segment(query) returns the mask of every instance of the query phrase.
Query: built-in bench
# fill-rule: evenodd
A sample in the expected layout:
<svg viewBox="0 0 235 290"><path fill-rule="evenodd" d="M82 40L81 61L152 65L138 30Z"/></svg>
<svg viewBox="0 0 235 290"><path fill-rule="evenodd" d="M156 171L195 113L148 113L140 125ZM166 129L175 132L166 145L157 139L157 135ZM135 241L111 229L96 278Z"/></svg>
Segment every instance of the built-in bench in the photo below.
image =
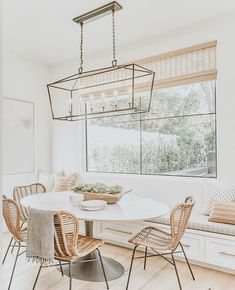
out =
<svg viewBox="0 0 235 290"><path fill-rule="evenodd" d="M195 212L191 216L189 223L182 241L183 244L188 257L190 259L191 263L235 274L235 225L232 225L220 223L209 222L208 217ZM133 222L106 222L98 223L96 227L96 236L102 238L108 242L114 244L129 247L131 247L127 240L144 226L148 226L150 225L165 230L170 231L169 220L169 215L145 221ZM178 258L181 259L182 255L178 253Z"/></svg>
<svg viewBox="0 0 235 290"><path fill-rule="evenodd" d="M212 222L208 221L208 216L203 215L199 213L193 213L191 217L190 218L187 228L189 229L207 232L232 236L235 236L235 225L229 224L220 223ZM160 224L169 225L170 221L170 214L159 218L155 218L147 221L148 222Z"/></svg>

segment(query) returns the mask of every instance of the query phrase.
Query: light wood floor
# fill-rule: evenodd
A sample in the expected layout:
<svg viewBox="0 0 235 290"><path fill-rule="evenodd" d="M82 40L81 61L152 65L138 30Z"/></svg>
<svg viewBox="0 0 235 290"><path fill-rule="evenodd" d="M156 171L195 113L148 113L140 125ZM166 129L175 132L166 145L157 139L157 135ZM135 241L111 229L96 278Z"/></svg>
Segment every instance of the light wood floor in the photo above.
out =
<svg viewBox="0 0 235 290"><path fill-rule="evenodd" d="M143 259L135 259L132 278L130 284L129 290L178 290L178 286L173 266L162 259L154 257L148 259L146 271L143 268ZM196 266L192 266L197 281L193 281L187 268L185 263L178 262L178 268L182 284L184 290L235 290L235 276L217 271L212 270ZM125 274L119 279L109 282L110 286L110 290L124 290L126 285L127 275L131 257L131 250L107 244L101 248L102 254L115 259L121 263L125 268ZM11 289L12 290L31 290L38 269L38 265L26 262L24 254L19 259ZM47 268L42 270L36 289L37 290L67 290L69 280L66 276L62 277L60 273L54 268ZM73 290L105 290L106 288L104 283L90 283L73 279ZM6 262L3 268L3 277L4 281L2 290L6 290L13 264L14 254L9 254ZM6 248L9 237L9 235L4 234L4 248Z"/></svg>

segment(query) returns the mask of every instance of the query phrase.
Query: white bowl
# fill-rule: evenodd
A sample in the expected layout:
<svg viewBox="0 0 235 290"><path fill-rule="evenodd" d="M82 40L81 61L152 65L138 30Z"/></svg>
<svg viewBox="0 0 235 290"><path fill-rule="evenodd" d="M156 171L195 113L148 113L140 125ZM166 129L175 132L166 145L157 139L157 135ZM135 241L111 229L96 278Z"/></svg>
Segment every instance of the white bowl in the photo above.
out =
<svg viewBox="0 0 235 290"><path fill-rule="evenodd" d="M74 207L78 207L80 204L80 202L84 200L84 195L79 193L73 193L75 194L71 194L69 197L71 203Z"/></svg>

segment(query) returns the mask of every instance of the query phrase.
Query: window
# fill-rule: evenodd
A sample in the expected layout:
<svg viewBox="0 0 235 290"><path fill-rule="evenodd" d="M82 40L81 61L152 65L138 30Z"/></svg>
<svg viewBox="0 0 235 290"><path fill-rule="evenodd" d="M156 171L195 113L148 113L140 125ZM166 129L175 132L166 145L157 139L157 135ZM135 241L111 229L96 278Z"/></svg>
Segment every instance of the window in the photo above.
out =
<svg viewBox="0 0 235 290"><path fill-rule="evenodd" d="M191 84L156 90L153 97L151 112L139 115L120 117L111 117L87 121L87 171L126 173L189 176L216 177L216 132L215 109L215 80L210 81Z"/></svg>
<svg viewBox="0 0 235 290"><path fill-rule="evenodd" d="M87 120L86 128L87 152L86 150L87 171L163 175L216 177L217 168L216 157L216 110L215 106L216 84L216 41L213 41L177 51L146 59L138 63L143 64L156 72L156 79L150 112L128 116L109 117L92 120ZM144 97L144 86L139 88L137 93Z"/></svg>

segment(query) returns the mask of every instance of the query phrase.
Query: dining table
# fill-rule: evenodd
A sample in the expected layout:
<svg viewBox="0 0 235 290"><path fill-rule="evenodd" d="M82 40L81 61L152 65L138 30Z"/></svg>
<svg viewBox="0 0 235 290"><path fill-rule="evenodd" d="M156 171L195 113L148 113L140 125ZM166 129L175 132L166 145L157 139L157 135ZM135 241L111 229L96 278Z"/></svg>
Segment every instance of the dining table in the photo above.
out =
<svg viewBox="0 0 235 290"><path fill-rule="evenodd" d="M70 201L70 195L74 193L71 191L66 191L62 192L49 192L32 195L30 195L21 199L21 204L26 208L34 208L42 210L59 211L68 211L75 215L80 220L85 222L85 235L92 237L94 236L94 222L113 221L141 221L166 215L170 210L167 205L159 201L131 193L125 194L116 204L108 204L107 207L101 210L93 211L84 210L78 206L74 207ZM71 272L73 278L87 281L100 282L104 281L104 278L98 255L95 251L85 257L76 259L72 264ZM117 261L109 257L104 257L102 258L108 281L117 279L123 275L124 271L124 267ZM69 276L68 266L63 266L63 270L66 275Z"/></svg>

